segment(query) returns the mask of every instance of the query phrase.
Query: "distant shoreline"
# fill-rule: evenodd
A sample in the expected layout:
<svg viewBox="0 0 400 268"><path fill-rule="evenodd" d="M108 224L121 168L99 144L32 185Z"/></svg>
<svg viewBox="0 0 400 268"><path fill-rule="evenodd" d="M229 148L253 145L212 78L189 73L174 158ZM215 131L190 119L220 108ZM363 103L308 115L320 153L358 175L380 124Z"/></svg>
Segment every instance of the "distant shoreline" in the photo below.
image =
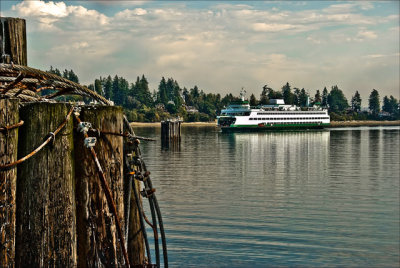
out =
<svg viewBox="0 0 400 268"><path fill-rule="evenodd" d="M331 121L331 125L329 126L330 128L345 127L351 127L370 126L400 126L400 120L388 121L378 121L366 120L360 121L355 120L351 121Z"/></svg>
<svg viewBox="0 0 400 268"><path fill-rule="evenodd" d="M400 120L390 121L375 121L369 120L359 121L356 120L352 121L332 121L330 126L328 128L350 127L373 126L400 126ZM205 127L203 126L211 127L216 126L216 122L183 122L181 127ZM160 126L160 122L153 122L149 123L141 122L131 122L131 126L134 127L158 127Z"/></svg>

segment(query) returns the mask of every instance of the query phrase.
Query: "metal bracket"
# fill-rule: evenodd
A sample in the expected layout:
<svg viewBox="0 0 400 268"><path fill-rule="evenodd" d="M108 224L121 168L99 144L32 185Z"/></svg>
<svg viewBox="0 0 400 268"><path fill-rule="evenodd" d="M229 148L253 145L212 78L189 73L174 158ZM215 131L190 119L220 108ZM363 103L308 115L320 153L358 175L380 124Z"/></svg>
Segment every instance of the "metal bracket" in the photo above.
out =
<svg viewBox="0 0 400 268"><path fill-rule="evenodd" d="M80 122L77 128L78 131L83 133L87 133L88 131L92 126L90 122Z"/></svg>
<svg viewBox="0 0 400 268"><path fill-rule="evenodd" d="M85 138L84 141L84 145L86 148L90 148L95 146L97 140L96 137L87 137L89 138Z"/></svg>
<svg viewBox="0 0 400 268"><path fill-rule="evenodd" d="M75 116L79 116L81 111L81 107L76 106L73 108L74 114Z"/></svg>

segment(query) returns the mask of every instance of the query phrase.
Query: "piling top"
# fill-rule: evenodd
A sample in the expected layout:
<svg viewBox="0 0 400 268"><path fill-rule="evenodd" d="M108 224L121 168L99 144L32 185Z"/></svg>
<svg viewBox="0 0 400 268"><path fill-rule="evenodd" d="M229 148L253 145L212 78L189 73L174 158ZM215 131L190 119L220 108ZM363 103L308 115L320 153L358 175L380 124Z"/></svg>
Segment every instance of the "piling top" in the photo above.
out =
<svg viewBox="0 0 400 268"><path fill-rule="evenodd" d="M4 17L0 17L0 63L12 63L27 66L27 48L26 27L26 23L25 19L18 18Z"/></svg>

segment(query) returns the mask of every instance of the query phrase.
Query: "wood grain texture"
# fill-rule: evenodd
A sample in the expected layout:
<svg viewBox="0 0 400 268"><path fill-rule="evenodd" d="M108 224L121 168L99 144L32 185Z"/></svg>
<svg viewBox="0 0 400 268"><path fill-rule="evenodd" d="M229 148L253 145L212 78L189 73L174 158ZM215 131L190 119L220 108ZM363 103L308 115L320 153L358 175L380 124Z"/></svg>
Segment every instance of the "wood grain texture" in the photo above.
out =
<svg viewBox="0 0 400 268"><path fill-rule="evenodd" d="M88 149L83 146L83 133L75 133L76 188L77 220L78 248L78 267L115 267L120 266L124 263L116 229L115 219L109 209L105 195L100 183L93 159ZM119 216L121 220L121 226L124 227L123 176L123 138L119 136L107 135L102 135L97 141L94 148L98 157L113 196ZM94 128L104 131L122 133L123 127L123 115L121 107L107 106L89 106L82 109L80 117L82 121L90 122Z"/></svg>
<svg viewBox="0 0 400 268"><path fill-rule="evenodd" d="M25 19L4 17L0 17L0 56L5 54L9 55L9 58L1 57L0 61L4 63L11 63L8 61L12 61L15 64L27 66L27 49L26 28L26 24Z"/></svg>
<svg viewBox="0 0 400 268"><path fill-rule="evenodd" d="M6 171L0 171L0 267L14 267L15 247L16 202L17 169L14 168ZM7 131L9 132L0 132L0 165L7 164L13 162L17 159L18 132L18 128ZM0 127L12 125L19 122L19 116L18 99L0 99Z"/></svg>
<svg viewBox="0 0 400 268"><path fill-rule="evenodd" d="M72 117L56 137L54 143L45 147L34 156L18 166L17 208L16 267L41 267L45 266L68 267L77 266L77 256L75 206L73 146L73 124ZM63 103L32 103L20 108L20 118L26 122L20 129L18 152L19 159L29 153L42 143L49 133L53 131L64 121L70 106Z"/></svg>

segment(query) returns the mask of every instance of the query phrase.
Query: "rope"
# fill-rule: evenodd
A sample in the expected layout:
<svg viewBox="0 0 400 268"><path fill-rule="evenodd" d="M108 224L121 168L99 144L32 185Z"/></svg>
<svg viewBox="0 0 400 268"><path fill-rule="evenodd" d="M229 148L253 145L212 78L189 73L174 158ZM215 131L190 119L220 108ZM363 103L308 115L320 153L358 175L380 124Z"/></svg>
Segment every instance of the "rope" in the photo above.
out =
<svg viewBox="0 0 400 268"><path fill-rule="evenodd" d="M27 160L33 156L37 153L55 138L55 137L67 123L68 122L73 111L73 107L71 107L71 108L67 115L65 119L54 132L50 132L51 134L44 142L33 151L24 157L14 162L4 165L0 165L0 171L7 170Z"/></svg>
<svg viewBox="0 0 400 268"><path fill-rule="evenodd" d="M113 199L112 194L107 182L96 153L93 147L90 147L90 151L93 158L95 162L98 173L100 179L101 185L106 196L107 202L109 207L111 211L114 216L115 220L120 243L121 248L123 253L126 264L129 268L130 264L127 252L125 245L125 240L122 231L120 220L117 211L115 203ZM78 123L78 124L82 122L77 114L74 114L75 117ZM83 132L84 137L87 138L89 137L87 133L88 132Z"/></svg>
<svg viewBox="0 0 400 268"><path fill-rule="evenodd" d="M83 95L91 97L96 100L103 104L107 105L111 105L111 102L104 98L104 97L89 89L88 88L64 78L57 75L42 71L38 69L20 65L4 64L0 64L0 73L14 73L12 74L18 73L25 77L32 76L40 80L51 80L51 82L56 82L60 86L73 89L73 93L75 93L79 95ZM15 81L10 84L16 84L18 77Z"/></svg>
<svg viewBox="0 0 400 268"><path fill-rule="evenodd" d="M21 120L21 121L15 124L7 126L0 127L0 132L8 132L8 131L19 127L23 125L24 123L25 122Z"/></svg>

